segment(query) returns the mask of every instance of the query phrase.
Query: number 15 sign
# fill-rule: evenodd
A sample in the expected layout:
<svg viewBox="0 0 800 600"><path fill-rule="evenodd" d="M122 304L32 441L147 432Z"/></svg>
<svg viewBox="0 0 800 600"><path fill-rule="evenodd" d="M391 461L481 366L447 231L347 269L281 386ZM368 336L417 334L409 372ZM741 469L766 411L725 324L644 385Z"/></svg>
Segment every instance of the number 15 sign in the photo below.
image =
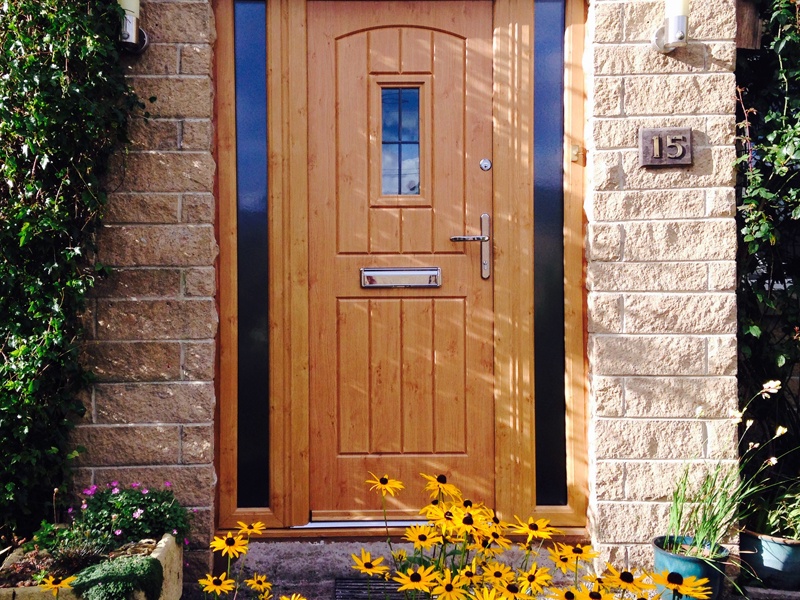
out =
<svg viewBox="0 0 800 600"><path fill-rule="evenodd" d="M692 164L692 135L691 128L641 128L639 132L639 161L640 167L651 166L683 166Z"/></svg>

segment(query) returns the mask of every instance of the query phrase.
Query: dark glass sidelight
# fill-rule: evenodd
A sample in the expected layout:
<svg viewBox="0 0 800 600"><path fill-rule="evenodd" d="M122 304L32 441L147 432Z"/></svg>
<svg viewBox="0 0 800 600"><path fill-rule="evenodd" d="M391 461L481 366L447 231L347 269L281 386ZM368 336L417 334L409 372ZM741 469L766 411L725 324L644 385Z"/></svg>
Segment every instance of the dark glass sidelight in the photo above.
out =
<svg viewBox="0 0 800 600"><path fill-rule="evenodd" d="M382 123L382 195L418 195L420 187L420 137L419 88L393 88L383 87L381 91Z"/></svg>
<svg viewBox="0 0 800 600"><path fill-rule="evenodd" d="M267 160L266 37L266 5L265 1L237 0L234 5L237 191L238 350L238 474L237 506L242 507L267 507L269 502L269 350L268 295Z"/></svg>
<svg viewBox="0 0 800 600"><path fill-rule="evenodd" d="M534 322L536 445L536 475L537 505L563 505L567 504L566 415L564 377L565 368L564 321L564 240L563 147L564 125L563 92L564 55L563 50L565 25L564 0L535 0L534 129L534 279L536 283L534 301Z"/></svg>

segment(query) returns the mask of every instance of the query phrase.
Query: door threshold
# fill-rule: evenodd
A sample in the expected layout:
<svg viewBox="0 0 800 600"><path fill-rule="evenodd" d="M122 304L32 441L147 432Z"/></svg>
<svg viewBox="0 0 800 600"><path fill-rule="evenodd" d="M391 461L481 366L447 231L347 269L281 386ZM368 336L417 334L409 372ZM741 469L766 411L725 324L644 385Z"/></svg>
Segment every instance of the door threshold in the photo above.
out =
<svg viewBox="0 0 800 600"><path fill-rule="evenodd" d="M387 521L379 520L347 521L313 521L303 525L295 526L291 526L289 530L318 529L355 529L378 528L393 528L406 527L428 523L423 519L415 520L391 520Z"/></svg>

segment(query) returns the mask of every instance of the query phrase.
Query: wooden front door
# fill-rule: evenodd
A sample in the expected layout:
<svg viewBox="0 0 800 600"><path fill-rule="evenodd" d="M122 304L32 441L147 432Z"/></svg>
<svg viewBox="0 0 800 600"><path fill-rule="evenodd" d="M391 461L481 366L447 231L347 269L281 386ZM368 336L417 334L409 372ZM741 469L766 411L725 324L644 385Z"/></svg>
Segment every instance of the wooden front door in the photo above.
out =
<svg viewBox="0 0 800 600"><path fill-rule="evenodd" d="M491 505L495 502L494 286L491 260L481 265L481 242L452 242L451 236L481 234L481 218L492 220L492 172L481 159L492 160L492 5L491 1L381 2L319 2L308 3L308 113L310 402L310 504L312 520L333 521L382 518L380 499L364 485L370 471L402 480L408 489L397 499L387 498L390 518L415 516L426 498L420 473L444 474L469 496ZM362 268L441 268L439 287L369 287L375 280L361 273ZM387 285L407 283L401 274L389 273Z"/></svg>

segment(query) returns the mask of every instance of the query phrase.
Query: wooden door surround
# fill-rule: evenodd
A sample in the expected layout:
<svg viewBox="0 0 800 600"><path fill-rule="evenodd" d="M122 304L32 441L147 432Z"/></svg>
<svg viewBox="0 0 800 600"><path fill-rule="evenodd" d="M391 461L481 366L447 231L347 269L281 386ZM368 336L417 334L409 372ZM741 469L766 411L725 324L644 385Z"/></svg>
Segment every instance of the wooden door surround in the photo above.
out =
<svg viewBox="0 0 800 600"><path fill-rule="evenodd" d="M311 511L311 426L309 416L311 385L310 257L309 202L308 9L306 0L267 0L268 199L270 292L270 507L248 509L237 505L236 372L236 190L235 117L232 98L223 91L233 89L233 6L231 0L215 0L217 26L216 71L220 327L219 350L217 454L219 468L217 528L235 528L237 521L262 520L276 536L320 536L320 529L286 529L309 524ZM533 349L533 267L530 252L520 250L533 247L533 134L530 117L533 113L533 66L534 6L532 1L496 0L492 4L493 92L493 186L494 314L494 474L495 504L506 519L516 514L550 518L563 527L585 527L587 498L582 200L585 168L570 159L572 144L582 145L584 98L581 65L586 10L582 0L567 0L565 48L564 218L567 445L568 503L564 506L536 506L534 462ZM327 535L352 535L352 529L329 529ZM414 480L405 482L410 487L420 484Z"/></svg>

